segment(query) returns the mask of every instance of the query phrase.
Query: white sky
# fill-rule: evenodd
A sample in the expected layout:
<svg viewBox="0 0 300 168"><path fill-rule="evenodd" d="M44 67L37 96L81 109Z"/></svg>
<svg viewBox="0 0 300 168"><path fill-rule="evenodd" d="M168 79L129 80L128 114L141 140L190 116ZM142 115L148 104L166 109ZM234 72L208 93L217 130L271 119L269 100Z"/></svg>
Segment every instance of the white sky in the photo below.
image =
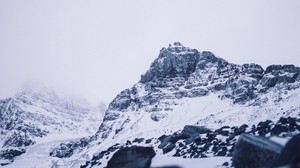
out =
<svg viewBox="0 0 300 168"><path fill-rule="evenodd" d="M121 0L117 1L109 0L25 0L0 0L0 98L11 96L27 82L36 82L62 90L80 94L94 102L104 100L109 102L121 91L132 86L149 67L151 63L158 55L160 49L176 41L180 41L183 45L198 49L199 51L208 50L231 62L240 64L254 62L260 64L264 67L271 64L294 64L300 67L300 0L294 0L198 0Z"/></svg>

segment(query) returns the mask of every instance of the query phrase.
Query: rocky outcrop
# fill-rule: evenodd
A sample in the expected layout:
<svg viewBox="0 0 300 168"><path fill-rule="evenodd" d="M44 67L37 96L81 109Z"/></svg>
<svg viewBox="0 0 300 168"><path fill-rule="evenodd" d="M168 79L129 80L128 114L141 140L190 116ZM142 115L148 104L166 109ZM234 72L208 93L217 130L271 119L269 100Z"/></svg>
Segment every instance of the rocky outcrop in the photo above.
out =
<svg viewBox="0 0 300 168"><path fill-rule="evenodd" d="M204 134L212 132L210 129L200 126L189 125L185 125L187 126L184 126L184 128L182 132L183 135L187 137L190 137L195 134Z"/></svg>
<svg viewBox="0 0 300 168"><path fill-rule="evenodd" d="M170 45L168 48L164 48L161 50L159 55L157 59L151 64L150 68L145 74L141 76L141 82L144 83L151 81L154 81L165 80L165 78L170 78L181 77L185 78L189 77L189 75L195 71L198 60L200 56L200 54L197 50L188 48L183 46L183 45L178 42L175 42L174 45Z"/></svg>
<svg viewBox="0 0 300 168"><path fill-rule="evenodd" d="M3 166L9 164L9 163L14 161L14 158L21 155L26 152L26 149L24 148L15 148L13 149L5 149L0 151L0 159L4 161L5 162L1 162L0 165Z"/></svg>
<svg viewBox="0 0 300 168"><path fill-rule="evenodd" d="M297 79L300 73L300 68L293 65L272 65L268 67L267 67L264 73L264 75L262 79L261 80L262 86L269 87L274 87L276 84L281 83L294 83Z"/></svg>

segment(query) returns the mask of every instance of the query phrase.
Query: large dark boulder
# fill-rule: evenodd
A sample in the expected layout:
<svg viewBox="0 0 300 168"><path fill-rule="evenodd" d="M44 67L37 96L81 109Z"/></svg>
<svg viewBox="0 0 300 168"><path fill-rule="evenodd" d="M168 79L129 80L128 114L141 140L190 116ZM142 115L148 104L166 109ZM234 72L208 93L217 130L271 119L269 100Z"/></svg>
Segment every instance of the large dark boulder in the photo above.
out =
<svg viewBox="0 0 300 168"><path fill-rule="evenodd" d="M283 148L280 154L274 161L272 167L280 167L290 165L288 166L292 168L296 168L300 167L300 136L299 134L295 136L290 140L289 140L285 147Z"/></svg>
<svg viewBox="0 0 300 168"><path fill-rule="evenodd" d="M235 146L232 160L233 162L232 163L235 168L254 168L270 167L271 163L275 158L279 156L279 154L282 148L282 146L268 139L261 137L246 134L242 134L239 138Z"/></svg>
<svg viewBox="0 0 300 168"><path fill-rule="evenodd" d="M129 147L126 147L119 150L118 150L108 162L107 168L148 168L150 167L152 158L155 156L155 152L153 148L151 147L146 147L133 146Z"/></svg>
<svg viewBox="0 0 300 168"><path fill-rule="evenodd" d="M186 125L182 131L182 134L187 137L191 137L194 134L204 134L212 132L211 130L205 127L201 126Z"/></svg>

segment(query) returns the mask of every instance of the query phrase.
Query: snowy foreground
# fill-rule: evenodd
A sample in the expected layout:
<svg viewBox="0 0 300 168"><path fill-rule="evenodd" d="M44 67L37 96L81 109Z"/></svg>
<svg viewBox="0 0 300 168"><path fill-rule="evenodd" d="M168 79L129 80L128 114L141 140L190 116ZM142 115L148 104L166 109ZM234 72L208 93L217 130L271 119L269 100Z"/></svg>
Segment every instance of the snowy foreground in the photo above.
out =
<svg viewBox="0 0 300 168"><path fill-rule="evenodd" d="M14 163L8 165L4 167L9 168L24 167L28 168L48 168L53 166L62 167L68 166L64 162L64 160L58 158L48 157L51 149L63 141L54 141L52 142L42 143L28 147L26 154L20 156L15 159ZM226 162L230 162L231 157L214 157L208 158L190 159L186 159L178 157L169 157L161 154L157 154L152 160L151 167L156 168L154 167L172 166L176 166L182 168L197 168L201 167L210 168L216 168L225 167L221 165ZM107 165L101 165L99 166L94 166L101 168Z"/></svg>
<svg viewBox="0 0 300 168"><path fill-rule="evenodd" d="M158 155L157 157L156 155L152 161L151 167L155 167L172 166L177 166L181 168L197 168L201 167L206 168L216 168L225 167L221 165L226 162L229 162L231 158L229 157L214 157L208 158L192 159L188 159L172 157L167 157L162 155Z"/></svg>

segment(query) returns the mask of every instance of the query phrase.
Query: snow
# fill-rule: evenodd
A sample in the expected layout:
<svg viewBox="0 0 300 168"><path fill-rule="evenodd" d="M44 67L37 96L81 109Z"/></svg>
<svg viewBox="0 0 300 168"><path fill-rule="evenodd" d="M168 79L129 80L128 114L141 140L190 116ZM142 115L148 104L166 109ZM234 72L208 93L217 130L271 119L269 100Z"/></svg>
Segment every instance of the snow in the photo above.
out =
<svg viewBox="0 0 300 168"><path fill-rule="evenodd" d="M283 146L287 145L285 144L291 139L289 137L285 138L274 136L269 139Z"/></svg>
<svg viewBox="0 0 300 168"><path fill-rule="evenodd" d="M223 167L222 164L226 162L229 162L231 158L229 157L215 157L207 158L193 159L185 158L173 157L169 157L162 155L157 155L153 158L152 162L151 167L157 167L172 166L176 166L182 168L197 168L201 167L206 168L212 168Z"/></svg>
<svg viewBox="0 0 300 168"><path fill-rule="evenodd" d="M7 168L15 168L19 167L30 168L48 168L52 166L52 163L56 161L57 160L61 160L58 158L54 158L49 156L49 155L51 148L52 148L58 145L64 141L53 141L51 142L43 143L30 146L27 148L26 153L20 156L15 158L15 161L11 164L4 166Z"/></svg>

